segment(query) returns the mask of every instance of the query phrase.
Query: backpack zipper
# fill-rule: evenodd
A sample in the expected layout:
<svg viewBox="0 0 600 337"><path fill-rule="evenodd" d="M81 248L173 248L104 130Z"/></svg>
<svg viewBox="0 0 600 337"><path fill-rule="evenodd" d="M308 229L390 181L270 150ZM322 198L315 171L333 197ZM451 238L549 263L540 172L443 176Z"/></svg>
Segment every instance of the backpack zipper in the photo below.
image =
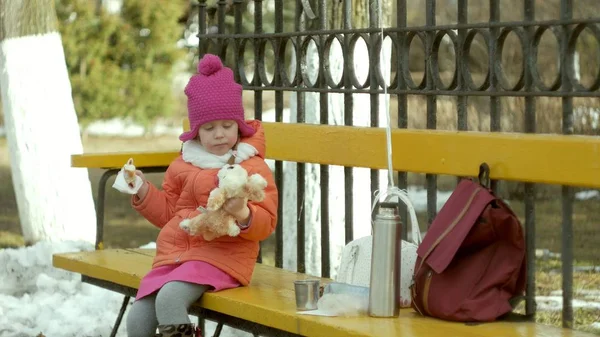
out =
<svg viewBox="0 0 600 337"><path fill-rule="evenodd" d="M428 306L428 300L430 289L430 285L432 278L432 270L429 270L427 273L423 289L423 294L422 299L423 309L427 315L431 316Z"/></svg>

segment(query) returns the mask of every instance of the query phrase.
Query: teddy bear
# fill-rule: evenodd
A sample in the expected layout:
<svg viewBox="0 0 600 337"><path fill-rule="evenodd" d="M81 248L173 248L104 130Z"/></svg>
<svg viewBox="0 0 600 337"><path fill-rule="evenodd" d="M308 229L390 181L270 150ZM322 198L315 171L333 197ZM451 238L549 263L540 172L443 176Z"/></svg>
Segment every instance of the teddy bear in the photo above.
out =
<svg viewBox="0 0 600 337"><path fill-rule="evenodd" d="M205 241L209 241L225 235L236 236L240 234L240 228L236 223L236 219L228 213L222 208L223 204L230 198L239 197L252 201L259 202L264 200L265 194L264 190L267 185L266 179L259 174L253 174L249 176L247 171L243 167L238 164L229 164L221 168L217 174L218 182L218 187L212 190L209 196L206 209L200 207L198 208L202 213L190 219L186 219L179 223L181 228L192 235L202 235Z"/></svg>

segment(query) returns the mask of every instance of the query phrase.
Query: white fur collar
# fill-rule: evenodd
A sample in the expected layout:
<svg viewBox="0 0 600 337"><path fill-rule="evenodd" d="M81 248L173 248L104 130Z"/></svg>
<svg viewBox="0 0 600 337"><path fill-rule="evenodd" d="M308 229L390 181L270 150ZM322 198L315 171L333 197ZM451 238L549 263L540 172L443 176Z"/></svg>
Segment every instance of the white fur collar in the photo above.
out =
<svg viewBox="0 0 600 337"><path fill-rule="evenodd" d="M182 157L184 161L203 169L220 168L227 164L231 156L234 155L235 159L235 164L238 164L258 154L258 152L255 147L247 143L239 142L236 151L230 150L225 155L218 156L210 153L196 140L190 140L185 142L184 142L182 150Z"/></svg>

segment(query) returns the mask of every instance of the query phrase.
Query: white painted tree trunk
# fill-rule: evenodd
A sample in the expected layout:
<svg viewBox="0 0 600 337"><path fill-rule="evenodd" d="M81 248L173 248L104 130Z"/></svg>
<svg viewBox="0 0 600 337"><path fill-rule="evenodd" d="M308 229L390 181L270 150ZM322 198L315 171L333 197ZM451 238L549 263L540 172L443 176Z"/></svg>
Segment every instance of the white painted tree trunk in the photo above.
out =
<svg viewBox="0 0 600 337"><path fill-rule="evenodd" d="M300 197L304 199L304 205L306 212L305 248L306 274L321 275L321 222L320 173L318 165L306 164L306 174L305 195ZM343 167L329 166L329 211L331 278L335 277L342 249L345 244L345 199ZM296 163L285 163L284 168L284 199L283 206L284 246L284 269L296 270L297 257L296 252L296 228L298 219L296 194L297 186ZM353 227L355 239L371 234L370 215L372 200L370 188L370 169L356 168L353 171L354 180L353 187ZM353 124L360 126L370 126L370 94L353 94ZM336 125L343 125L344 117L344 94L329 93L328 98L329 124ZM368 74L369 60L366 44L357 43L354 53L354 66L359 80L365 80ZM320 111L319 93L305 93L305 122L318 124ZM333 44L329 60L333 79L339 78L343 68L343 57L341 48L334 48L339 45ZM384 44L385 57L382 63L386 65L383 72L385 78L389 80L390 73L391 43L388 38ZM386 100L389 104L389 96L380 95L379 118L381 127L386 125ZM319 61L316 56L307 60L307 74L316 74ZM296 94L290 96L290 113L292 122L297 122ZM386 170L380 170L380 189L385 188L388 182ZM316 55L316 50L313 44L309 44L307 55Z"/></svg>
<svg viewBox="0 0 600 337"><path fill-rule="evenodd" d="M70 168L70 155L83 152L78 123L71 95L71 89L60 35L55 31L46 34L7 38L0 42L0 84L12 175L22 229L26 242L72 240L95 241L95 211L87 169Z"/></svg>

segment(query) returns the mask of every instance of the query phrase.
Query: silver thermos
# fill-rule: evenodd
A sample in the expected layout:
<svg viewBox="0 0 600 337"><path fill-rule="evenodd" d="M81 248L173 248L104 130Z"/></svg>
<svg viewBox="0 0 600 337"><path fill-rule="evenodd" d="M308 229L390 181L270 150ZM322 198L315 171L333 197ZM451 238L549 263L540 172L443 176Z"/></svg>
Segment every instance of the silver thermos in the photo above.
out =
<svg viewBox="0 0 600 337"><path fill-rule="evenodd" d="M371 267L369 299L369 315L375 317L395 317L399 315L400 304L400 274L402 222L398 212L397 203L386 202L382 202L374 220Z"/></svg>

